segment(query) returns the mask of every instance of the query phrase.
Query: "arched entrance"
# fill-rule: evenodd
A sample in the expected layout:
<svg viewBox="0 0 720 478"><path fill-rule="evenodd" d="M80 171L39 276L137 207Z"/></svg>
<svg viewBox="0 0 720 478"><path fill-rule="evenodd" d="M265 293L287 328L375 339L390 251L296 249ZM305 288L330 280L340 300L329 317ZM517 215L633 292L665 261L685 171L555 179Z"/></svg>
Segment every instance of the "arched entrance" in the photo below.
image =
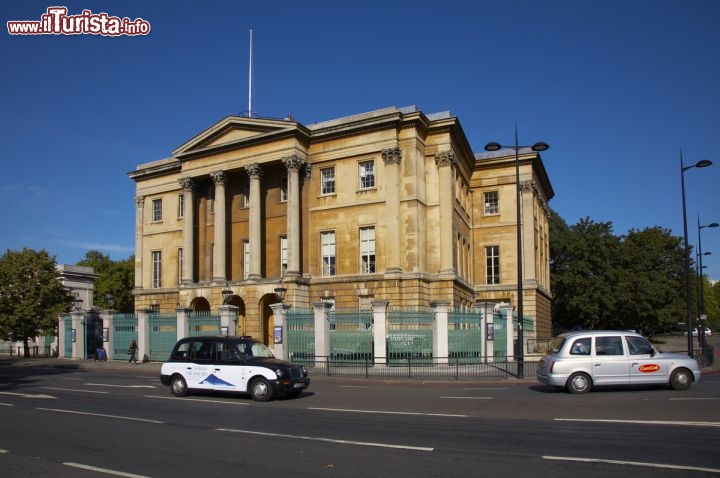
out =
<svg viewBox="0 0 720 478"><path fill-rule="evenodd" d="M274 316L273 311L270 305L281 302L274 293L272 294L267 294L262 297L260 301L260 305L262 329L262 341L267 345L271 347L274 345Z"/></svg>
<svg viewBox="0 0 720 478"><path fill-rule="evenodd" d="M190 308L194 311L210 311L210 304L206 298L202 297L197 297L192 299L190 303Z"/></svg>

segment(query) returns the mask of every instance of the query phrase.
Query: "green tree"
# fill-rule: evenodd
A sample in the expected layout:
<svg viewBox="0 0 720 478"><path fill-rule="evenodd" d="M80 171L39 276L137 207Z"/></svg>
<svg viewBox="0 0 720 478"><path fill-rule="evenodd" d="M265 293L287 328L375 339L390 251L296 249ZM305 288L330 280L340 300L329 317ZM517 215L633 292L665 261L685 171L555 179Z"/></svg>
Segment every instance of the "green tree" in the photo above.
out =
<svg viewBox="0 0 720 478"><path fill-rule="evenodd" d="M113 297L113 309L122 312L132 312L134 308L134 302L132 291L134 284L134 257L119 261L112 261L109 256L93 250L87 252L84 259L75 265L81 266L92 267L97 275L94 291L95 303L100 307L109 308L106 297L109 292Z"/></svg>
<svg viewBox="0 0 720 478"><path fill-rule="evenodd" d="M619 251L620 241L613 233L611 223L597 223L586 217L565 231L561 222L556 219L551 221L551 285L553 293L552 315L554 324L563 329L578 327L589 329L612 327L616 324L618 270L615 259Z"/></svg>
<svg viewBox="0 0 720 478"><path fill-rule="evenodd" d="M38 251L25 248L21 251L7 251L0 259L0 335L4 340L23 341L25 357L29 356L29 340L39 335L55 332L58 315L69 310L72 303L72 297L62 284L56 269L55 258L43 250Z"/></svg>
<svg viewBox="0 0 720 478"><path fill-rule="evenodd" d="M680 318L684 317L686 305L684 294L685 289L684 252L681 238L672 236L669 230L658 227L653 227L640 230L630 230L622 240L617 258L619 277L616 318L618 327L634 329L646 334L677 324Z"/></svg>

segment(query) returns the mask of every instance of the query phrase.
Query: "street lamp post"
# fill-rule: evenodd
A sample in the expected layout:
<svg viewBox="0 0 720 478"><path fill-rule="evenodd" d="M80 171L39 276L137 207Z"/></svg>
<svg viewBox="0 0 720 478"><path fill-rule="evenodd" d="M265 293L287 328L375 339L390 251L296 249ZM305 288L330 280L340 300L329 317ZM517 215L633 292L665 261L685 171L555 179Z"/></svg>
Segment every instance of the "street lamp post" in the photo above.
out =
<svg viewBox="0 0 720 478"><path fill-rule="evenodd" d="M521 191L519 165L519 150L522 148L530 148L537 153L549 149L549 144L542 142L537 142L531 146L520 146L518 143L518 134L516 125L515 130L515 140L514 145L508 146L503 146L496 142L490 142L485 146L485 150L490 151L497 151L501 149L513 149L515 153L516 199L516 221L517 257L517 301L518 333L517 344L515 348L518 376L523 378L524 374L524 342L523 331L524 327L523 308L523 285L522 252Z"/></svg>
<svg viewBox="0 0 720 478"><path fill-rule="evenodd" d="M685 166L683 162L682 151L680 157L681 186L682 200L683 223L684 231L684 262L686 289L686 314L687 338L688 356L693 357L692 323L691 300L691 296L689 252L687 221L685 188L684 175L686 171L695 167L700 168L708 167L713 163L709 160L705 159L698 161L695 165Z"/></svg>
<svg viewBox="0 0 720 478"><path fill-rule="evenodd" d="M714 222L706 225L701 225L699 215L698 216L698 287L698 316L699 320L698 327L698 333L702 355L704 356L706 345L705 339L704 310L704 287L702 257L704 255L710 255L710 252L703 253L701 241L701 230L704 228L716 228L720 226L720 224Z"/></svg>

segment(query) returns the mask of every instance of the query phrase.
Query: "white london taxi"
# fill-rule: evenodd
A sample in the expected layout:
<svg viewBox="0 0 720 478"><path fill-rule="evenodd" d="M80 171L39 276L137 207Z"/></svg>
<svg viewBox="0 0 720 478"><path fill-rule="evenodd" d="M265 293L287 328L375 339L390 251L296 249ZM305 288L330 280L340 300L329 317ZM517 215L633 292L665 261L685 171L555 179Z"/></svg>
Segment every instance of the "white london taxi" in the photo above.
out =
<svg viewBox="0 0 720 478"><path fill-rule="evenodd" d="M656 350L647 339L637 333L625 331L583 331L563 334L553 339L547 352L539 363L536 377L541 383L565 388L569 393L586 393L595 386L612 385L639 385L646 384L667 385L675 390L685 390L700 379L701 373L697 361L687 355L671 353L663 353Z"/></svg>

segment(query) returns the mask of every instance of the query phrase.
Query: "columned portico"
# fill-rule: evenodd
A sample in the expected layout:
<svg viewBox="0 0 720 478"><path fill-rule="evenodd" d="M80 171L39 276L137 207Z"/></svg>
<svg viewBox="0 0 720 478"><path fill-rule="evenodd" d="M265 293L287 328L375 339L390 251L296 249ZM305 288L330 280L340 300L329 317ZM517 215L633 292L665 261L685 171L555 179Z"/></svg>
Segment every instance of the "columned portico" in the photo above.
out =
<svg viewBox="0 0 720 478"><path fill-rule="evenodd" d="M447 276L447 278L452 279L455 273L453 262L453 243L454 239L453 228L453 217L454 185L453 170L455 161L455 157L453 151L445 151L436 154L435 159L438 169L439 191L439 205L440 209L439 218L440 226L439 230L443 232L440 235L440 268L439 273L441 277Z"/></svg>
<svg viewBox="0 0 720 478"><path fill-rule="evenodd" d="M214 230L213 267L213 283L224 283L227 279L226 270L226 257L227 251L226 247L227 227L226 202L226 190L225 186L228 180L227 176L222 170L209 173L215 185L214 215L215 213Z"/></svg>
<svg viewBox="0 0 720 478"><path fill-rule="evenodd" d="M250 179L250 199L249 216L250 268L248 275L248 279L257 279L261 277L262 228L262 218L261 211L262 207L261 200L261 180L263 173L261 166L256 163L244 167Z"/></svg>
<svg viewBox="0 0 720 478"><path fill-rule="evenodd" d="M183 189L184 201L183 226L183 254L182 277L181 281L183 285L191 285L194 281L194 265L195 261L194 254L194 225L195 217L194 199L195 182L190 178L180 178L179 182Z"/></svg>
<svg viewBox="0 0 720 478"><path fill-rule="evenodd" d="M287 193L288 197L287 208L287 227L288 249L288 261L287 276L298 276L301 274L300 265L300 250L301 246L300 233L300 170L306 165L306 161L295 155L282 158L283 163L288 172L288 176Z"/></svg>
<svg viewBox="0 0 720 478"><path fill-rule="evenodd" d="M386 198L387 262L386 274L393 274L400 273L402 270L400 259L400 239L401 235L400 230L401 225L400 216L400 186L399 182L400 172L400 165L402 153L400 148L382 149L382 158L385 164L386 186Z"/></svg>

